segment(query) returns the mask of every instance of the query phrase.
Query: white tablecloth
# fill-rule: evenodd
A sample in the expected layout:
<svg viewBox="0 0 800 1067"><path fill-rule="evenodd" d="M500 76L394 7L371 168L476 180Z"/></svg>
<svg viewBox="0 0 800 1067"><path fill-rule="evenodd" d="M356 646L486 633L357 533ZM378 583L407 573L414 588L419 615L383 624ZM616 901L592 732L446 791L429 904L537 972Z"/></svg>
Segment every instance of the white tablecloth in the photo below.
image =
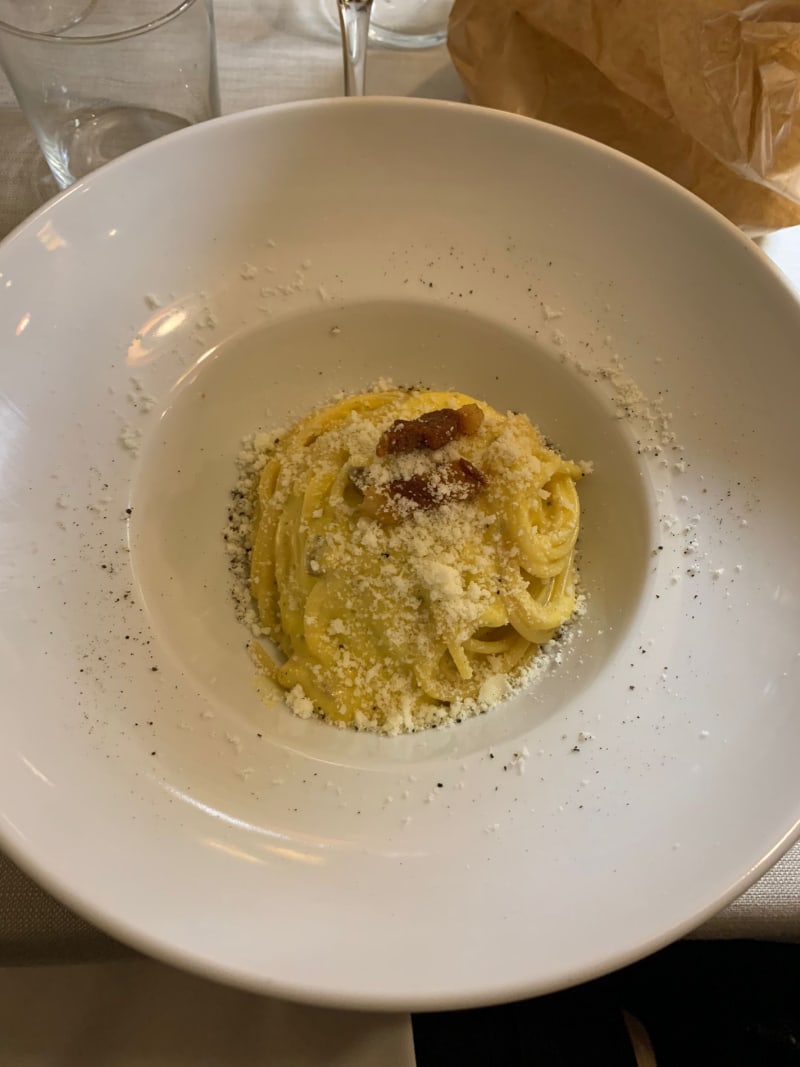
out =
<svg viewBox="0 0 800 1067"><path fill-rule="evenodd" d="M342 87L341 53L331 0L216 0L217 33L223 110L227 112L286 101L340 95ZM109 946L80 921L47 897L0 856L0 960L55 956L75 959L109 950ZM798 845L745 895L699 929L698 936L800 940L800 849ZM7 85L0 80L0 235L4 235L40 203L48 189L44 164ZM463 92L444 47L422 52L403 52L374 48L369 56L368 89L373 94L400 95L463 99ZM791 233L766 241L766 250L800 282L800 234Z"/></svg>

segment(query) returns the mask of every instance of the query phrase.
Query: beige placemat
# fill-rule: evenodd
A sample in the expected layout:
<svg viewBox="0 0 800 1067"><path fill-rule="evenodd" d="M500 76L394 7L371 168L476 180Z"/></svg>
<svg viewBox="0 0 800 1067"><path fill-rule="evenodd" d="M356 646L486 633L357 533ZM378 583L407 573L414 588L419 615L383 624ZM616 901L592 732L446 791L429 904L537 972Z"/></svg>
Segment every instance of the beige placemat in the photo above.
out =
<svg viewBox="0 0 800 1067"><path fill-rule="evenodd" d="M408 1015L369 1014L308 1007L237 991L140 958L107 964L0 969L0 1067L243 1067L413 1067L415 1061L411 1021Z"/></svg>
<svg viewBox="0 0 800 1067"><path fill-rule="evenodd" d="M8 965L71 962L111 959L131 955L131 950L108 937L60 903L31 880L9 859L0 852L0 966Z"/></svg>

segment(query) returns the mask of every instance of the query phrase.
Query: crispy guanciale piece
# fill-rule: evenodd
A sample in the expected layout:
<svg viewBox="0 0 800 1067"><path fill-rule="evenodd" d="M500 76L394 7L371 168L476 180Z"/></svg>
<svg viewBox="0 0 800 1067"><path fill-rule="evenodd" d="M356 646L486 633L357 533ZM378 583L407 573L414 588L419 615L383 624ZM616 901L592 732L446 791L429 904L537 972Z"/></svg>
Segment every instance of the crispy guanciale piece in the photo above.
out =
<svg viewBox="0 0 800 1067"><path fill-rule="evenodd" d="M386 525L397 523L413 509L431 510L451 502L463 502L477 494L486 482L485 476L466 459L460 458L454 461L445 463L426 475L414 475L406 479L395 479L382 486L368 486L364 491L364 497L361 508L364 514Z"/></svg>
<svg viewBox="0 0 800 1067"><path fill-rule="evenodd" d="M472 436L479 430L484 418L483 412L477 404L472 403L457 409L445 408L425 413L412 420L396 420L382 435L375 450L378 456L406 453L420 449L437 450L461 436Z"/></svg>

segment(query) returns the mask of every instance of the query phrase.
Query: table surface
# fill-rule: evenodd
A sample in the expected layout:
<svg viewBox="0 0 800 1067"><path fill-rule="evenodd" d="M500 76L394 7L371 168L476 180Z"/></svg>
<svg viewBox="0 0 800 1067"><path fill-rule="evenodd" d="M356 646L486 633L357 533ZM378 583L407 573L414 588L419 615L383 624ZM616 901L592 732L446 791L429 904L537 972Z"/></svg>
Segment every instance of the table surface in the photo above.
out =
<svg viewBox="0 0 800 1067"><path fill-rule="evenodd" d="M333 19L333 0L216 0L215 9L223 112L227 113L287 101L342 95L341 53L337 27ZM121 955L125 950L51 898L0 853L0 963L97 960ZM799 844L744 895L697 930L695 936L705 938L735 937L800 941L800 848ZM8 86L0 76L0 239L54 192L35 142ZM464 94L444 46L426 51L404 52L375 48L370 51L368 70L369 93L463 100ZM800 228L765 239L762 247L789 276L800 292Z"/></svg>

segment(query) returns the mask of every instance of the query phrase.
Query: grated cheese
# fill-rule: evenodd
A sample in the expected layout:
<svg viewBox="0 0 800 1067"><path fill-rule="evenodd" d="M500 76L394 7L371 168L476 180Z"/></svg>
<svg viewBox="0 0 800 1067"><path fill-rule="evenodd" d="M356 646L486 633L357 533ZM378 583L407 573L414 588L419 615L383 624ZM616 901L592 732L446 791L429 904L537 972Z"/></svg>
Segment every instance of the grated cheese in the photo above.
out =
<svg viewBox="0 0 800 1067"><path fill-rule="evenodd" d="M563 629L523 667L514 669L511 676L498 671L484 677L474 698L420 705L413 699L413 662L424 657L418 607L424 600L440 630L466 640L495 593L496 551L502 540L496 513L483 513L452 496L451 487L441 476L442 465L462 454L469 458L469 439L456 440L433 453L422 451L376 458L376 441L392 421L377 425L353 410L337 428L325 432L331 449L350 456L355 467L363 460L364 485L382 487L400 478L426 477L441 493L441 505L429 510L407 506L402 522L387 526L364 516L355 519L346 534L329 528L318 545L309 537L305 571L314 576L334 572L348 562L380 560L378 581L370 567L354 568L354 598L343 601L344 616L321 621L331 639L347 636L356 600L375 603L376 611L388 619L386 637L394 648L407 650L407 669L389 677L380 664L362 665L340 642L336 662L352 674L352 691L364 708L354 715L356 728L395 734L456 722L480 713L523 689L562 659L562 651L580 630L578 625ZM225 540L234 579L233 593L237 617L255 637L275 637L262 627L250 594L249 554L253 508L252 487L285 431L255 433L243 441L238 457L239 476L233 494ZM531 451L522 434L523 417L508 413L482 459L486 470L501 472L506 492L525 487L531 475L544 476L543 461ZM272 498L277 509L287 506L293 482L292 462L305 462L283 452L281 478ZM307 719L319 712L300 684L283 694L287 705L299 718ZM476 551L467 577L460 550L467 543ZM586 599L580 594L574 618L585 615ZM325 688L324 674L311 669L321 689ZM381 708L380 723L368 710L374 705ZM375 384L374 391L385 391L391 384L384 381ZM317 507L310 516L320 519L323 510ZM476 538L476 529L483 528L487 536ZM308 523L301 523L300 532L308 532Z"/></svg>

